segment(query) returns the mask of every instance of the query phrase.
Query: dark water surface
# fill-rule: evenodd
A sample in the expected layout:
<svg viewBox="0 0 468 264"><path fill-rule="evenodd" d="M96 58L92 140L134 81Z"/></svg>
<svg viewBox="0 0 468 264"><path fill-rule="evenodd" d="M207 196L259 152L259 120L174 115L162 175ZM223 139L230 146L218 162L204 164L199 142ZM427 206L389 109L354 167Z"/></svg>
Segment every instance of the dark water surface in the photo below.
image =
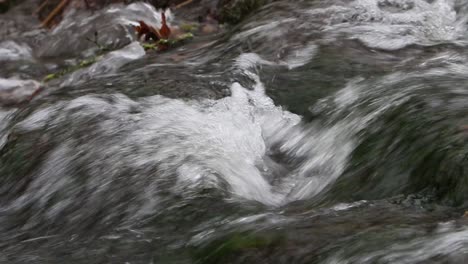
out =
<svg viewBox="0 0 468 264"><path fill-rule="evenodd" d="M159 24L159 13L148 5L138 3L127 6L116 5L93 13L69 13L59 25L50 32L35 28L38 22L29 17L34 1L20 5L0 18L1 26L0 50L0 263L463 263L468 262L468 219L461 217L468 207L468 51L468 3L455 0L388 0L318 1L278 1L264 7L235 27L225 27L217 33L196 37L187 44L163 53L146 51L136 41L130 24L138 20ZM42 84L43 77L95 56L100 50L87 39L97 30L100 43L114 50L100 57L95 64ZM171 25L182 23L183 17L171 12L168 19ZM18 104L21 98L30 96L39 86L41 90L31 102ZM10 87L23 87L17 93L2 97Z"/></svg>

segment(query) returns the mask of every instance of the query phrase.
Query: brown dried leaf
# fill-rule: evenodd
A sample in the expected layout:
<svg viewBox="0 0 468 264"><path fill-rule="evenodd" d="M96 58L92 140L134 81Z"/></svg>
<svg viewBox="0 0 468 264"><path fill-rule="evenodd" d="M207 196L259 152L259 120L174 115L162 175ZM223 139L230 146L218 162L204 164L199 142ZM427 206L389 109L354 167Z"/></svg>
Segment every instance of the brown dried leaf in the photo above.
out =
<svg viewBox="0 0 468 264"><path fill-rule="evenodd" d="M165 13L163 12L162 14L161 12L162 24L160 31L159 30L161 38L166 39L168 39L171 33L171 31L167 24L166 19Z"/></svg>
<svg viewBox="0 0 468 264"><path fill-rule="evenodd" d="M148 41L151 39L155 41L159 41L157 40L161 39L161 35L158 30L148 25L143 21L139 21L140 26L135 26L134 28L138 35L137 35L139 39L143 36L145 36L145 40Z"/></svg>

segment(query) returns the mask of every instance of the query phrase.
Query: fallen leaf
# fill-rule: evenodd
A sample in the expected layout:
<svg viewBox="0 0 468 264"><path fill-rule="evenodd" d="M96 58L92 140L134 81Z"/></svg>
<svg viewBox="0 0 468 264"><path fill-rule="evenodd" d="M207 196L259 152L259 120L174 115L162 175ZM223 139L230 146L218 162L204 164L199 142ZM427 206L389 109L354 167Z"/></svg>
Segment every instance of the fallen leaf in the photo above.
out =
<svg viewBox="0 0 468 264"><path fill-rule="evenodd" d="M145 36L145 40L148 41L151 39L155 41L157 41L162 38L158 30L148 25L143 21L139 21L139 26L136 26L134 27L136 32L139 40L142 36Z"/></svg>
<svg viewBox="0 0 468 264"><path fill-rule="evenodd" d="M167 24L166 19L165 12L163 12L161 13L162 25L160 31L159 29L160 35L160 37L163 39L168 39L171 33L171 31Z"/></svg>

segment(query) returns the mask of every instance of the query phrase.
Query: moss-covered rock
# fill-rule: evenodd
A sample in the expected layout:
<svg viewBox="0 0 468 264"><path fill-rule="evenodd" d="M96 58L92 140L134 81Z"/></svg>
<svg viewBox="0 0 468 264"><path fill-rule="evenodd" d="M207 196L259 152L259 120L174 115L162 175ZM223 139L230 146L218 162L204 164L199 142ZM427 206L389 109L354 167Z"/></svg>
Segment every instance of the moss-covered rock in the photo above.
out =
<svg viewBox="0 0 468 264"><path fill-rule="evenodd" d="M43 81L46 82L56 79L68 74L76 71L83 68L90 66L99 60L100 56L96 57L92 57L87 59L81 60L75 65L66 68L58 72L49 74L48 75L44 77Z"/></svg>
<svg viewBox="0 0 468 264"><path fill-rule="evenodd" d="M184 31L184 32L188 32L191 33L196 32L199 28L199 24L195 23L185 23L180 25L180 29Z"/></svg>
<svg viewBox="0 0 468 264"><path fill-rule="evenodd" d="M217 239L201 249L196 250L194 256L196 259L197 263L226 263L239 261L243 263L251 263L254 261L261 261L268 257L270 250L273 250L277 246L284 242L284 236L278 234L258 233L233 233L223 238Z"/></svg>
<svg viewBox="0 0 468 264"><path fill-rule="evenodd" d="M191 33L186 33L180 35L173 39L162 39L154 43L141 43L142 47L146 50L165 50L169 48L173 48L183 44L187 41L193 38L193 34Z"/></svg>

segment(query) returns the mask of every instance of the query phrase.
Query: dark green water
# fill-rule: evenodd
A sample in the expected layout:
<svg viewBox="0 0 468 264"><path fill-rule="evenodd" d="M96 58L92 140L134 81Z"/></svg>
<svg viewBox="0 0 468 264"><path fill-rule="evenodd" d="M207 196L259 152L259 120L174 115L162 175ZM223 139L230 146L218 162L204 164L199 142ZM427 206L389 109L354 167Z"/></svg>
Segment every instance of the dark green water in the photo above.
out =
<svg viewBox="0 0 468 264"><path fill-rule="evenodd" d="M0 214L0 263L465 263L468 259L468 220L462 216L467 209L468 181L467 166L468 84L466 12L468 5L462 1L440 0L356 0L352 1L279 1L261 8L236 27L224 27L217 34L198 36L186 44L164 53L146 52L136 43L129 24L141 18L158 24L159 14L147 5L113 6L94 13L71 13L51 32L34 28L36 22L24 17L31 7L26 3L0 17L0 22L9 25L11 32L1 31L0 52ZM96 31L99 24L99 41L114 49L91 66L45 83L40 82L45 75L65 69L100 52L85 38ZM170 25L182 23L183 13L169 15ZM31 101L22 102L21 98L30 96L37 87L43 87ZM22 94L6 93L18 85Z"/></svg>

